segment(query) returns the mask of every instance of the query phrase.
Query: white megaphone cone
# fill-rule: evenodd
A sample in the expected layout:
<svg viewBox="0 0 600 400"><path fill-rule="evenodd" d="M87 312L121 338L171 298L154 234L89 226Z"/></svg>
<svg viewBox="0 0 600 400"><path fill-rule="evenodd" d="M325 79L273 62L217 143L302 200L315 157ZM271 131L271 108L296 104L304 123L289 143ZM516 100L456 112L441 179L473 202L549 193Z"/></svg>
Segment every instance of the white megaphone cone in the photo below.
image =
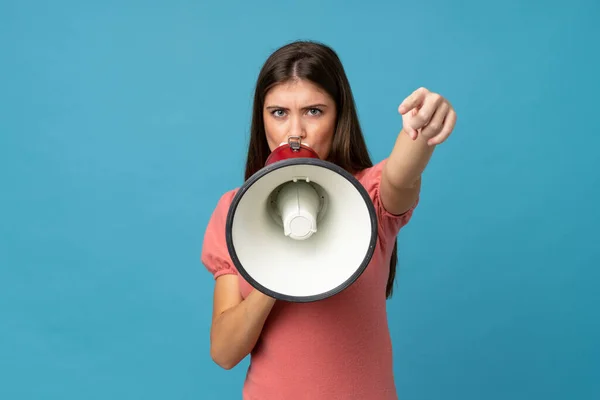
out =
<svg viewBox="0 0 600 400"><path fill-rule="evenodd" d="M317 153L305 144L291 140L277 147L270 155L263 168L250 177L236 193L229 210L226 227L226 240L230 256L240 274L253 287L276 299L297 302L305 302L321 300L340 292L352 284L363 272L371 260L377 239L377 220L375 210L369 195L357 179L348 172L333 163L319 159Z"/></svg>

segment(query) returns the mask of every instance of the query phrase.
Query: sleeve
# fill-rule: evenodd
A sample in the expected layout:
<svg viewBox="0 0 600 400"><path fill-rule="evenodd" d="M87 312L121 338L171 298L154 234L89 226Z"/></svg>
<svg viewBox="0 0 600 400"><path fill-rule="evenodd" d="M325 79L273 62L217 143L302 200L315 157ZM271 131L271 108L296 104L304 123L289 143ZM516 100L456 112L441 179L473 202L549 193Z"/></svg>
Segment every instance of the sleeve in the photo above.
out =
<svg viewBox="0 0 600 400"><path fill-rule="evenodd" d="M401 228L408 224L419 201L419 197L411 208L402 214L397 215L391 213L385 209L380 197L380 187L382 171L387 159L384 160L365 170L358 179L365 188L374 204L377 215L378 223L378 230L380 238L385 242L394 241Z"/></svg>
<svg viewBox="0 0 600 400"><path fill-rule="evenodd" d="M207 270L212 274L215 279L222 275L229 274L238 274L238 273L229 255L226 242L226 233L225 233L227 213L235 192L231 191L224 194L219 200L210 218L205 231L201 254L201 261Z"/></svg>

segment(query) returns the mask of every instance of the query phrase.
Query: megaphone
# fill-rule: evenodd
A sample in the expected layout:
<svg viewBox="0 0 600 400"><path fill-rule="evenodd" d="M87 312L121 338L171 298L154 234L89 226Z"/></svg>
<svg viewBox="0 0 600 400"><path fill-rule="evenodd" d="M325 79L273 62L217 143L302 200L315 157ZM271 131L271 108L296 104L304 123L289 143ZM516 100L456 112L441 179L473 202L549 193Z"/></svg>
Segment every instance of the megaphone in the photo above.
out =
<svg viewBox="0 0 600 400"><path fill-rule="evenodd" d="M236 193L229 208L226 223L226 242L231 259L241 276L254 288L273 298L293 302L310 302L324 299L341 292L354 283L365 270L373 256L378 232L375 208L366 190L354 176L334 163L320 159L317 153L297 137L292 137L271 152L264 167L248 178Z"/></svg>

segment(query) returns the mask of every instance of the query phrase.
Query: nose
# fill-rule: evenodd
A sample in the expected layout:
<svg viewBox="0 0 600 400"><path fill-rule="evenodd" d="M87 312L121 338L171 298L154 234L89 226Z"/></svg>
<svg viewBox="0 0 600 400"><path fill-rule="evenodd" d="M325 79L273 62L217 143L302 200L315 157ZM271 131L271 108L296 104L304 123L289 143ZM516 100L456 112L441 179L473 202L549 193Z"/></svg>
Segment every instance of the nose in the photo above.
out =
<svg viewBox="0 0 600 400"><path fill-rule="evenodd" d="M302 140L306 139L306 131L303 125L303 121L299 118L293 118L290 122L290 128L288 132L288 137L298 137L302 139Z"/></svg>

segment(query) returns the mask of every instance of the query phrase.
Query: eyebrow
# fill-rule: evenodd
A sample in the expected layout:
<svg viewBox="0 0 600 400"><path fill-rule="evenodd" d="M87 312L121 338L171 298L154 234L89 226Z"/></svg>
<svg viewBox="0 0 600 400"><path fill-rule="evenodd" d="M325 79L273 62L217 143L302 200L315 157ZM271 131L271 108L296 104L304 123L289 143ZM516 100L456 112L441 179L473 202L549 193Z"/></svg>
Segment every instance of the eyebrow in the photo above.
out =
<svg viewBox="0 0 600 400"><path fill-rule="evenodd" d="M303 109L318 108L318 107L325 108L328 106L324 104L314 104L304 107L303 108ZM269 105L271 106L267 106L266 109L279 109L288 110L288 108L276 105Z"/></svg>

